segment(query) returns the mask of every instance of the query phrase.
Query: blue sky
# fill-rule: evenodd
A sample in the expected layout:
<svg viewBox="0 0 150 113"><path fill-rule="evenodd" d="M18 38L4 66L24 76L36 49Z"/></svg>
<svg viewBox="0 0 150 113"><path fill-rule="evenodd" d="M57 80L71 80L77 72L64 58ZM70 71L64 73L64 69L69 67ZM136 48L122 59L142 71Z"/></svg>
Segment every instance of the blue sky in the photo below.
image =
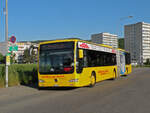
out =
<svg viewBox="0 0 150 113"><path fill-rule="evenodd" d="M103 32L109 32L115 34L119 34L119 36L123 36L123 25L128 24L134 23L142 21L150 23L150 0L8 0L8 16L9 32L9 36L15 35L18 41L23 41L23 40L27 41L34 40L51 40L61 38L77 37L85 40L90 39L91 34ZM0 41L4 41L4 16L2 12L4 5L4 0L0 0ZM134 18L127 18L125 17L132 15ZM119 19L124 18L121 20Z"/></svg>

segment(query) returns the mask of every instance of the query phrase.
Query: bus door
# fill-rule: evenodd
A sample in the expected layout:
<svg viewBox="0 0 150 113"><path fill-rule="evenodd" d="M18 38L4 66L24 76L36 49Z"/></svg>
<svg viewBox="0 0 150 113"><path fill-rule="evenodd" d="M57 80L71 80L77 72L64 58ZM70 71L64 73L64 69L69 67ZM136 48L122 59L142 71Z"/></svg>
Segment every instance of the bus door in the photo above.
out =
<svg viewBox="0 0 150 113"><path fill-rule="evenodd" d="M124 75L126 71L125 66L125 52L121 52L120 50L120 74L123 75Z"/></svg>

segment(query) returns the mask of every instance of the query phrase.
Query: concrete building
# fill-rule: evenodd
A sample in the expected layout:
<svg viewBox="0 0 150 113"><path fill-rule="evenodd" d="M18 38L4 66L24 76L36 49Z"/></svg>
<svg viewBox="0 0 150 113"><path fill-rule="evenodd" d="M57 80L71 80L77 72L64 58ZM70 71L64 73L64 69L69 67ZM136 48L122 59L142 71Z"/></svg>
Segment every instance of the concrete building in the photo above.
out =
<svg viewBox="0 0 150 113"><path fill-rule="evenodd" d="M4 42L0 42L0 53L4 56L5 56L7 52L6 49L6 43Z"/></svg>
<svg viewBox="0 0 150 113"><path fill-rule="evenodd" d="M133 63L143 64L143 63L147 61L145 60L150 58L150 25L149 23L139 22L138 23L127 25L124 26L125 42L125 50L129 51L131 54L131 59Z"/></svg>
<svg viewBox="0 0 150 113"><path fill-rule="evenodd" d="M15 59L17 62L18 63L23 63L23 58L24 52L27 48L28 50L32 45L36 48L33 48L36 55L38 51L37 50L38 45L34 43L28 42L18 42L16 43L18 46L18 51L14 51L13 53L15 53Z"/></svg>
<svg viewBox="0 0 150 113"><path fill-rule="evenodd" d="M116 48L118 47L118 36L116 35L104 32L105 33L93 34L92 33L91 40L92 42L102 44L108 45Z"/></svg>
<svg viewBox="0 0 150 113"><path fill-rule="evenodd" d="M38 44L37 43L25 42L16 42L13 46L18 45L16 46L18 46L18 51L13 51L13 52L15 55L15 59L17 63L23 63L23 58L24 52L27 48L30 49L28 48L32 49L33 49L33 50L36 55L37 58L38 50ZM0 42L0 54L1 52L3 56L7 55L5 54L9 52L12 53L10 51L6 50L6 43L4 42ZM12 46L11 44L8 44L8 46ZM37 59L36 57L35 62ZM33 46L33 48L30 47Z"/></svg>

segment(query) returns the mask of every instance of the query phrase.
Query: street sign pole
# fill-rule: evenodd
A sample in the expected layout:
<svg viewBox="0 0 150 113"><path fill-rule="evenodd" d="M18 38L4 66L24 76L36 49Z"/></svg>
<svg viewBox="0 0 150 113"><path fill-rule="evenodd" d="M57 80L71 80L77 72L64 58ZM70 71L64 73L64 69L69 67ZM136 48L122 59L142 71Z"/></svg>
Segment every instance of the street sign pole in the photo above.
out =
<svg viewBox="0 0 150 113"><path fill-rule="evenodd" d="M5 36L6 50L6 54L8 51L8 6L7 8L8 4L7 2L9 1L6 0L5 5L6 5L5 8ZM5 71L6 74L5 79L6 79L5 83L6 89L8 86L8 65L6 60L6 71L5 69L6 73ZM6 59L7 61L7 58Z"/></svg>

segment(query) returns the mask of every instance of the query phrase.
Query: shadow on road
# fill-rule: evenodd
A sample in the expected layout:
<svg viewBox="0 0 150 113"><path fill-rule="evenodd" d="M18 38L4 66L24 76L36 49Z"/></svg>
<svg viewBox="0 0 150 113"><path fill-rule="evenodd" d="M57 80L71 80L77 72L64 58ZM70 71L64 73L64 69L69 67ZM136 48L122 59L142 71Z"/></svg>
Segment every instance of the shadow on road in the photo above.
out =
<svg viewBox="0 0 150 113"><path fill-rule="evenodd" d="M52 90L59 91L72 90L79 88L77 87L45 87L39 88L37 84L31 84L27 85L25 84L21 84L21 85L32 88L39 90Z"/></svg>
<svg viewBox="0 0 150 113"><path fill-rule="evenodd" d="M38 85L36 84L27 84L21 83L22 86L33 88L38 89Z"/></svg>
<svg viewBox="0 0 150 113"><path fill-rule="evenodd" d="M128 77L128 75L121 75L121 77Z"/></svg>
<svg viewBox="0 0 150 113"><path fill-rule="evenodd" d="M39 90L49 90L60 91L64 91L77 89L77 87L45 87L43 88L38 89L40 88L36 88Z"/></svg>

